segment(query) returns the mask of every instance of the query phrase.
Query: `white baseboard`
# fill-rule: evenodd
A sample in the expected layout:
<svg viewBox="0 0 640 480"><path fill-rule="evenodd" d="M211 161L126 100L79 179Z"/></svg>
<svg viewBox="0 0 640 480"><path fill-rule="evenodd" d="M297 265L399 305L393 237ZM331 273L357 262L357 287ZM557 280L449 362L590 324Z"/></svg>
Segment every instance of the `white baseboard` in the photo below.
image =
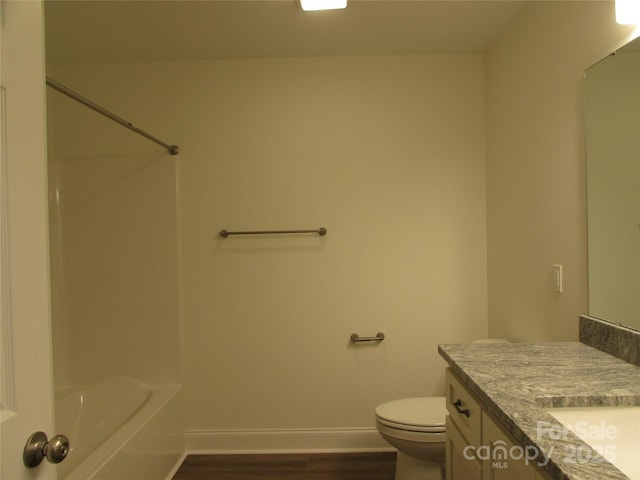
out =
<svg viewBox="0 0 640 480"><path fill-rule="evenodd" d="M210 430L186 431L188 454L253 453L301 453L358 452L385 451L396 451L380 435L375 428L351 428L347 429L271 429L249 430Z"/></svg>

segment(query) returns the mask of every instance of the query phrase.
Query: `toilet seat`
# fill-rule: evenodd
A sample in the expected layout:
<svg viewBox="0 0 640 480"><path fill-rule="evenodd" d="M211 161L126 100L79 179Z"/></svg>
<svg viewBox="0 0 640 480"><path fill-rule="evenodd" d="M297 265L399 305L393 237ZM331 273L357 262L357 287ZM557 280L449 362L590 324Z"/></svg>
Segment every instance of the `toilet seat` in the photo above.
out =
<svg viewBox="0 0 640 480"><path fill-rule="evenodd" d="M447 414L445 397L414 397L394 400L380 404L375 411L377 421L381 424L391 428L413 432L434 433L445 433L445 418Z"/></svg>

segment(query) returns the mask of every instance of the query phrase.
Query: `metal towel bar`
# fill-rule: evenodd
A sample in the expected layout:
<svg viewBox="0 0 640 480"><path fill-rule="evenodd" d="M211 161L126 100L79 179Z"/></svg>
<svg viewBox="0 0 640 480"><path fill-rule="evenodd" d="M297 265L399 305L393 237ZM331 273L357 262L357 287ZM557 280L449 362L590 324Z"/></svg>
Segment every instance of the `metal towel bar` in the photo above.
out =
<svg viewBox="0 0 640 480"><path fill-rule="evenodd" d="M322 227L318 229L308 230L281 230L259 231L229 231L225 229L221 230L219 233L221 237L226 238L232 235L262 235L277 234L299 234L314 233L323 236L327 234L327 228Z"/></svg>
<svg viewBox="0 0 640 480"><path fill-rule="evenodd" d="M351 342L355 343L366 342L380 342L384 340L385 338L385 334L379 331L375 337L361 337L357 334L355 333L351 334L350 338Z"/></svg>

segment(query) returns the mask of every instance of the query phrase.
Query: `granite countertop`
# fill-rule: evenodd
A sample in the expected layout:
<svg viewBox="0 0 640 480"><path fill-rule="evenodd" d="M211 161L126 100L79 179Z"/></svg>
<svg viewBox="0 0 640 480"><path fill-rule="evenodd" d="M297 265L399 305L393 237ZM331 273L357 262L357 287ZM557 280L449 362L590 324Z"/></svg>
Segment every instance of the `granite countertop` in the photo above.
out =
<svg viewBox="0 0 640 480"><path fill-rule="evenodd" d="M536 445L538 453L544 452L549 458L540 457L532 464L539 465L554 479L587 480L628 480L627 476L601 457L570 431L561 439L552 439L545 427L559 429L563 427L544 409L557 407L605 406L640 405L640 368L587 345L577 342L549 342L547 343L477 344L439 345L438 351L448 363L462 382L481 402L487 411L500 421L503 425L522 446ZM584 455L578 456L575 452L589 452L586 461Z"/></svg>

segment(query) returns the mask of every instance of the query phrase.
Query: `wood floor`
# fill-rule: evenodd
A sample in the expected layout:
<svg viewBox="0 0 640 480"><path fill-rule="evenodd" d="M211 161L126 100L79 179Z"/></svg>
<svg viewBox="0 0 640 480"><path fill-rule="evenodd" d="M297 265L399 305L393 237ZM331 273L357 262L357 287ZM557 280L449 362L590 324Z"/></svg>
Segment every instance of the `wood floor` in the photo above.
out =
<svg viewBox="0 0 640 480"><path fill-rule="evenodd" d="M394 480L396 453L390 452L376 453L304 454L189 455L174 476L172 480L247 480L251 479L268 480L293 479L300 480Z"/></svg>

